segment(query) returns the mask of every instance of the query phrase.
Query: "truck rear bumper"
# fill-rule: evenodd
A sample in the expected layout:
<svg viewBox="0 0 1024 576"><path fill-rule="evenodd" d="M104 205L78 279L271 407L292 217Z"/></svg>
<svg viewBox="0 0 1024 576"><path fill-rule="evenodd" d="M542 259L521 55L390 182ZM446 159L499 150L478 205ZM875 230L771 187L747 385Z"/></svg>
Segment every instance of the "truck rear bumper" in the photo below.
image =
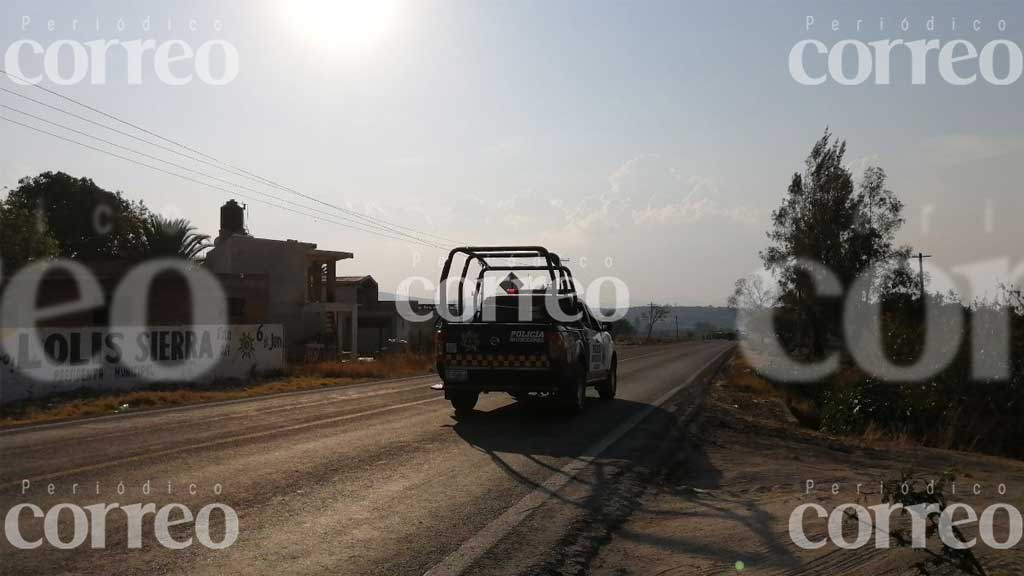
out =
<svg viewBox="0 0 1024 576"><path fill-rule="evenodd" d="M447 391L513 392L557 392L560 381L559 373L551 369L478 369L453 367L445 369L442 373L443 389Z"/></svg>

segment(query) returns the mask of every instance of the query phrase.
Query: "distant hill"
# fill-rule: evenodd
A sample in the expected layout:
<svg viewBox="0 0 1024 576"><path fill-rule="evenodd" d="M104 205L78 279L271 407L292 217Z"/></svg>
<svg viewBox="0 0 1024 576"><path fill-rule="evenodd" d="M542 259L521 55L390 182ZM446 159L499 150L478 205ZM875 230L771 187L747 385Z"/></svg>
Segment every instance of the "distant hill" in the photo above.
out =
<svg viewBox="0 0 1024 576"><path fill-rule="evenodd" d="M729 330L735 329L736 317L736 309L714 306L674 306L668 316L663 320L655 325L653 333L657 335L674 335L677 317L680 331L693 329L700 323L711 325L716 329ZM642 317L649 309L648 307L639 306L631 307L626 317L638 332L646 330L646 322Z"/></svg>
<svg viewBox="0 0 1024 576"><path fill-rule="evenodd" d="M675 332L675 317L678 317L679 331L692 330L700 323L708 324L719 330L734 330L736 322L736 313L735 309L717 306L674 306L671 313L663 320L654 327L653 335L673 336ZM644 306L630 307L626 317L638 332L646 331L646 323L641 316L649 309ZM380 291L378 300L385 301L393 301L407 298L391 293ZM433 302L431 298L412 298L423 303Z"/></svg>

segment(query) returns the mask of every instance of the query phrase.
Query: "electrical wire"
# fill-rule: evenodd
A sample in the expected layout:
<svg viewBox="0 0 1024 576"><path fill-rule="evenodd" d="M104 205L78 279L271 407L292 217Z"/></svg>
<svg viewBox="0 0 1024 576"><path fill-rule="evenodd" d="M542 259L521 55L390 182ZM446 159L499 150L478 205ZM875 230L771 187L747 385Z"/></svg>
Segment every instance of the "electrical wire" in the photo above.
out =
<svg viewBox="0 0 1024 576"><path fill-rule="evenodd" d="M1 73L55 96L166 142L208 159L197 158L106 125L8 89L0 87L2 91L31 101L38 104L150 145L181 156L225 171L301 197L376 226L388 228L397 233L399 228L416 234L456 244L467 244L440 235L397 224L336 205L325 201L228 163L196 149L108 113L70 97L30 81L28 79L0 68Z"/></svg>
<svg viewBox="0 0 1024 576"><path fill-rule="evenodd" d="M408 243L416 244L431 248L445 250L442 246L414 240L370 229L359 228L351 224L342 223L319 214L313 214L270 202L194 178L174 172L107 150L97 147L0 115L0 119L19 126L98 152L168 175L172 176L220 191L227 194L244 198L269 206L303 216L330 223L343 227L373 234L387 238Z"/></svg>

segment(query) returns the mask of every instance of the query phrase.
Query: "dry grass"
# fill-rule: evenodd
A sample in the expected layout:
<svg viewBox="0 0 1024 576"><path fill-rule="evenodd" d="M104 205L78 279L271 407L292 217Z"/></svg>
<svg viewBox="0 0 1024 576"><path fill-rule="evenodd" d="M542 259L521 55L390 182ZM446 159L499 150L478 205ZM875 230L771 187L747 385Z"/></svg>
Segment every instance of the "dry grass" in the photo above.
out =
<svg viewBox="0 0 1024 576"><path fill-rule="evenodd" d="M757 367L769 362L767 358L754 355L737 354L730 363L725 376L726 386L734 391L754 396L766 400L777 399L788 411L790 416L803 426L808 428L817 429L820 423L820 416L818 408L814 401L800 394L798 390L776 384L762 377L757 371Z"/></svg>
<svg viewBox="0 0 1024 576"><path fill-rule="evenodd" d="M856 438L858 444L867 447L875 448L892 447L909 447L921 445L920 443L914 440L908 432L904 431L894 431L883 429L873 422L868 424L867 428L862 435Z"/></svg>
<svg viewBox="0 0 1024 576"><path fill-rule="evenodd" d="M291 371L293 376L300 377L366 379L389 378L401 377L419 373L426 373L433 369L434 363L433 357L429 355L402 354L388 357L382 360L369 362L323 362L315 364L297 366Z"/></svg>
<svg viewBox="0 0 1024 576"><path fill-rule="evenodd" d="M729 368L728 373L728 386L736 390L768 396L776 393L774 386L767 381L760 377L746 359L740 356L736 356Z"/></svg>
<svg viewBox="0 0 1024 576"><path fill-rule="evenodd" d="M788 393L784 395L784 402L796 420L806 427L816 429L820 427L820 412L817 405L814 401L798 395Z"/></svg>
<svg viewBox="0 0 1024 576"><path fill-rule="evenodd" d="M766 399L774 397L780 399L790 413L801 426L812 429L819 429L821 419L820 410L813 400L801 394L799 388L776 384L761 377L756 368L768 359L756 356L747 357L742 354L737 354L728 367L723 379L726 387L735 391ZM909 447L922 445L907 430L888 430L871 423L862 434L844 437L860 446L875 448ZM859 374L855 370L846 369L837 377L846 382L854 382ZM946 441L945 446L941 440L933 444L948 449L952 447L953 441ZM953 430L954 426L948 426L946 430Z"/></svg>
<svg viewBox="0 0 1024 576"><path fill-rule="evenodd" d="M360 383L369 381L427 374L433 369L433 358L428 355L410 355L391 356L371 362L327 362L290 368L286 374L278 377L238 382L220 382L208 385L161 385L142 390L110 393L84 392L17 404L0 411L0 428L90 417L125 412L253 397L271 394L315 389Z"/></svg>
<svg viewBox="0 0 1024 576"><path fill-rule="evenodd" d="M956 409L951 412L950 416L937 425L933 433L923 436L915 436L907 426L892 428L881 426L873 422L869 422L864 433L856 438L861 445L874 448L926 446L939 449L969 452L985 452L980 447L982 440L980 435L971 433L971 423L962 421L961 409Z"/></svg>

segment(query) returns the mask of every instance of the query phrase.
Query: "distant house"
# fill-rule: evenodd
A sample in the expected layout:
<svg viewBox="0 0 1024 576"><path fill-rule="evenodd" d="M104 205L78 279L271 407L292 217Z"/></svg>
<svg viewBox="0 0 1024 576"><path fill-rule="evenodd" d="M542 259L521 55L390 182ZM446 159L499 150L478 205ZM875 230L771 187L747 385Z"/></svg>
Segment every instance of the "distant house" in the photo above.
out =
<svg viewBox="0 0 1024 576"><path fill-rule="evenodd" d="M346 302L356 302L358 309L358 351L360 355L376 355L389 350L410 348L424 350L432 346L433 308L414 301L408 303L411 310L420 316L430 316L429 320L418 322L412 322L400 315L397 301L380 300L378 283L371 275L363 276L345 276L337 277L335 283L336 300Z"/></svg>
<svg viewBox="0 0 1024 576"><path fill-rule="evenodd" d="M411 323L400 315L395 301L380 301L378 284L372 276L337 276L337 262L354 258L351 252L320 250L315 244L289 240L277 240L252 237L244 228L244 209L232 200L221 208L221 229L214 246L206 255L205 266L220 277L231 278L258 275L265 279L266 297L262 322L283 324L290 360L377 355L386 351L410 347L425 350L432 345L433 308L414 302L409 305L420 314L431 318L427 321ZM229 301L229 311L247 316L254 303L233 291Z"/></svg>
<svg viewBox="0 0 1024 576"><path fill-rule="evenodd" d="M313 243L252 237L245 228L243 207L231 200L221 208L221 228L213 248L207 252L202 267L218 279L227 299L227 322L231 324L281 324L284 328L285 347L290 361L376 355L389 351L411 348L426 350L432 345L433 310L431 306L413 302L408 303L412 310L429 320L411 323L400 315L396 301L380 300L378 284L372 276L337 276L338 261L353 259L352 252L321 250ZM193 300L207 295L192 293L186 278L176 271L158 275L147 293L147 324L154 326L211 323L218 320L193 317ZM109 324L110 302L117 287L138 262L125 260L110 262L82 262L96 278L105 297L103 306L48 319L40 324L44 327L105 326ZM43 307L79 299L79 287L71 275L60 269L45 275L40 287L36 304Z"/></svg>
<svg viewBox="0 0 1024 576"><path fill-rule="evenodd" d="M389 351L411 348L427 351L432 344L433 306L414 302L406 302L414 312L428 320L413 323L400 315L397 301L380 300L378 284L372 276L337 276L337 262L354 258L352 252L320 250L313 243L252 237L244 227L244 209L232 199L221 208L221 227L213 248L206 253L202 268L213 274L225 292L228 324L279 324L283 326L287 356L290 361L376 355ZM208 297L203 294L192 294L188 280L178 272L169 272L156 276L145 296L147 301L145 322L152 326L220 323L224 320L193 317L194 299ZM122 260L109 262L81 262L97 280L104 295L104 305L45 320L39 324L47 328L67 327L108 326L110 319L110 304L117 287L138 262ZM78 283L68 272L59 269L47 274L40 284L36 305L42 307L73 301L80 297ZM200 271L199 262L191 270Z"/></svg>
<svg viewBox="0 0 1024 576"><path fill-rule="evenodd" d="M352 252L318 250L316 244L289 240L278 240L252 237L245 229L243 208L232 200L221 208L221 229L214 246L206 255L205 266L218 275L261 275L266 277L267 300L263 322L283 324L289 357L294 360L303 357L308 347L352 353L358 349L358 307L354 299L339 299L333 286L338 261L354 258ZM243 299L235 298L228 302L229 311L244 313L251 303Z"/></svg>

